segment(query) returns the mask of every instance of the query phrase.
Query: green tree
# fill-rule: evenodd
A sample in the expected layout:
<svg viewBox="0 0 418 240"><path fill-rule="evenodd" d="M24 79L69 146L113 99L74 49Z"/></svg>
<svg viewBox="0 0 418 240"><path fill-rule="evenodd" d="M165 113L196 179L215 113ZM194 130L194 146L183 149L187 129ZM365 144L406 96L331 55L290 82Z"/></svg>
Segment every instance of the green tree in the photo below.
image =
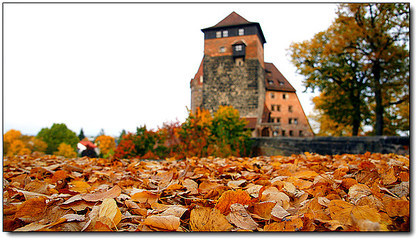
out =
<svg viewBox="0 0 418 240"><path fill-rule="evenodd" d="M391 119L396 113L388 111L392 106L400 104L409 100L409 4L395 3L370 4L340 4L337 18L327 30L316 34L312 40L293 44L290 48L293 61L297 68L299 73L306 76L304 83L306 89L319 90L325 94L322 96L333 101L316 107L332 120L352 127L352 135L357 135L362 123L374 122L375 135L383 135L384 124L389 126L390 122L384 121L385 114L387 119ZM396 127L393 123L390 127Z"/></svg>
<svg viewBox="0 0 418 240"><path fill-rule="evenodd" d="M246 131L245 127L247 123L245 120L240 118L239 111L235 109L231 106L219 106L218 110L214 114L211 126L211 133L214 143L220 151L216 155L223 157L230 155L240 155L245 154L246 144L250 137L250 133Z"/></svg>
<svg viewBox="0 0 418 240"><path fill-rule="evenodd" d="M37 138L39 138L45 142L48 146L45 152L45 153L49 154L53 154L54 152L58 151L58 148L61 143L65 143L69 145L74 149L76 149L76 145L79 141L78 137L77 136L74 132L67 128L67 126L63 123L59 124L55 123L50 127L52 128L44 128L37 134Z"/></svg>
<svg viewBox="0 0 418 240"><path fill-rule="evenodd" d="M80 132L78 136L78 137L80 141L84 139L85 138L85 134L84 133L83 128L81 128Z"/></svg>

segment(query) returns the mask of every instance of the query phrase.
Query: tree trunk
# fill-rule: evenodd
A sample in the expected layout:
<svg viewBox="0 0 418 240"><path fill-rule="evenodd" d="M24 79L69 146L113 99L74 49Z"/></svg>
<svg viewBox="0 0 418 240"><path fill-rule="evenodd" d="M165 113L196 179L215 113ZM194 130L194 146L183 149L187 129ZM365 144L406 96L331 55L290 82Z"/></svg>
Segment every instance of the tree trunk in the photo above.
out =
<svg viewBox="0 0 418 240"><path fill-rule="evenodd" d="M382 87L380 81L380 74L381 68L379 63L377 62L376 61L373 65L373 70L372 68L373 73L374 83L375 103L376 101L375 112L376 121L375 126L375 134L378 136L383 135L383 131L384 125L383 119L384 109L382 101L383 96L382 95Z"/></svg>
<svg viewBox="0 0 418 240"><path fill-rule="evenodd" d="M359 96L352 91L350 93L350 97L351 105L353 106L352 123L352 136L358 136L361 122L361 114L360 107L361 101Z"/></svg>

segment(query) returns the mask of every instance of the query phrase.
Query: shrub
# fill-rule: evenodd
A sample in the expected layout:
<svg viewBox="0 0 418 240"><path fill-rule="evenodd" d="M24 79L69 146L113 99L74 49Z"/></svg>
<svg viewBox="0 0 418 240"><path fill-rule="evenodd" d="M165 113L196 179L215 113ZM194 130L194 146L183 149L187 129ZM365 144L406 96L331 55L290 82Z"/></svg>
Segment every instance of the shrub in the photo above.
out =
<svg viewBox="0 0 418 240"><path fill-rule="evenodd" d="M76 149L76 145L79 141L78 137L77 136L74 132L67 128L67 127L64 123L58 124L54 123L51 127L52 128L43 128L37 135L37 137L47 143L47 148L45 152L48 154L52 154L57 151L58 151L58 148L61 143L65 143L71 146L74 150Z"/></svg>
<svg viewBox="0 0 418 240"><path fill-rule="evenodd" d="M57 151L52 154L69 158L73 158L77 157L77 153L76 152L72 146L63 142L58 147L58 151Z"/></svg>

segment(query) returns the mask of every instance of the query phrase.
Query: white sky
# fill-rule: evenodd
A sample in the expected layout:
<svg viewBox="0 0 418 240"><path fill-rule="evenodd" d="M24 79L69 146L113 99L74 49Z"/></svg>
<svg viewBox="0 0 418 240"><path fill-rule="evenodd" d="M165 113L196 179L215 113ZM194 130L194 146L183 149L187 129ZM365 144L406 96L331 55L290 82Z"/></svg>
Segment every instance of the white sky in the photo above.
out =
<svg viewBox="0 0 418 240"><path fill-rule="evenodd" d="M13 128L19 130L24 134L35 135L44 127L49 127L54 123L64 123L77 134L82 127L86 135L97 135L102 127L107 135L118 136L122 130L135 131L136 127L145 124L154 130L165 122L178 120L182 123L188 115L186 107L190 108L190 80L195 74L203 57L204 36L200 29L215 25L234 10L249 21L259 22L266 38L265 51L265 62L273 62L295 88L306 114L312 111L312 94L304 93L301 82L303 77L296 74L296 69L291 63L287 50L292 42L298 42L312 38L314 34L327 28L335 16L336 4L277 3L271 4L176 4L4 4L4 50L3 107L4 133Z"/></svg>

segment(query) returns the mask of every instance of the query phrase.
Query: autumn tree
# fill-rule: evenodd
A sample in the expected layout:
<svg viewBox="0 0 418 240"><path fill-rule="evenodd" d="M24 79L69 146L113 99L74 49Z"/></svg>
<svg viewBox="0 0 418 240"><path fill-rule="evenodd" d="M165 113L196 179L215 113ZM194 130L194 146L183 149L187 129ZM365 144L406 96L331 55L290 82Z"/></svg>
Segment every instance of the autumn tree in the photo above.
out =
<svg viewBox="0 0 418 240"><path fill-rule="evenodd" d="M77 154L73 147L69 144L63 142L59 144L57 151L52 154L56 155L61 156L68 158L73 158L77 157Z"/></svg>
<svg viewBox="0 0 418 240"><path fill-rule="evenodd" d="M245 127L247 123L245 119L240 118L239 111L230 106L219 106L218 110L214 114L211 126L211 132L214 143L218 148L218 154L215 155L223 157L230 155L237 156L235 155L245 154L246 146L248 142L250 137L250 132L246 131Z"/></svg>
<svg viewBox="0 0 418 240"><path fill-rule="evenodd" d="M115 139L113 137L105 135L101 135L96 138L95 143L98 147L100 149L100 153L102 156L106 158L109 157L114 154L114 152L116 145Z"/></svg>
<svg viewBox="0 0 418 240"><path fill-rule="evenodd" d="M357 135L362 123L370 122L372 113L374 117L374 127L376 135L382 135L384 126L384 115L390 114L389 107L409 101L409 4L395 3L397 4L341 4L336 19L328 29L315 35L313 39L299 43L292 44L291 49L292 60L298 69L299 73L306 76L304 84L307 89L325 91L323 97L334 100L329 105L317 106L333 120L342 124L351 125L352 129L352 135Z"/></svg>
<svg viewBox="0 0 418 240"><path fill-rule="evenodd" d="M47 146L46 153L48 154L52 154L57 151L60 144L63 143L69 144L71 146L75 149L76 145L79 141L78 137L77 136L74 132L67 128L67 126L63 123L59 124L55 123L50 127L52 128L43 128L37 135L37 137L47 143L48 147Z"/></svg>

